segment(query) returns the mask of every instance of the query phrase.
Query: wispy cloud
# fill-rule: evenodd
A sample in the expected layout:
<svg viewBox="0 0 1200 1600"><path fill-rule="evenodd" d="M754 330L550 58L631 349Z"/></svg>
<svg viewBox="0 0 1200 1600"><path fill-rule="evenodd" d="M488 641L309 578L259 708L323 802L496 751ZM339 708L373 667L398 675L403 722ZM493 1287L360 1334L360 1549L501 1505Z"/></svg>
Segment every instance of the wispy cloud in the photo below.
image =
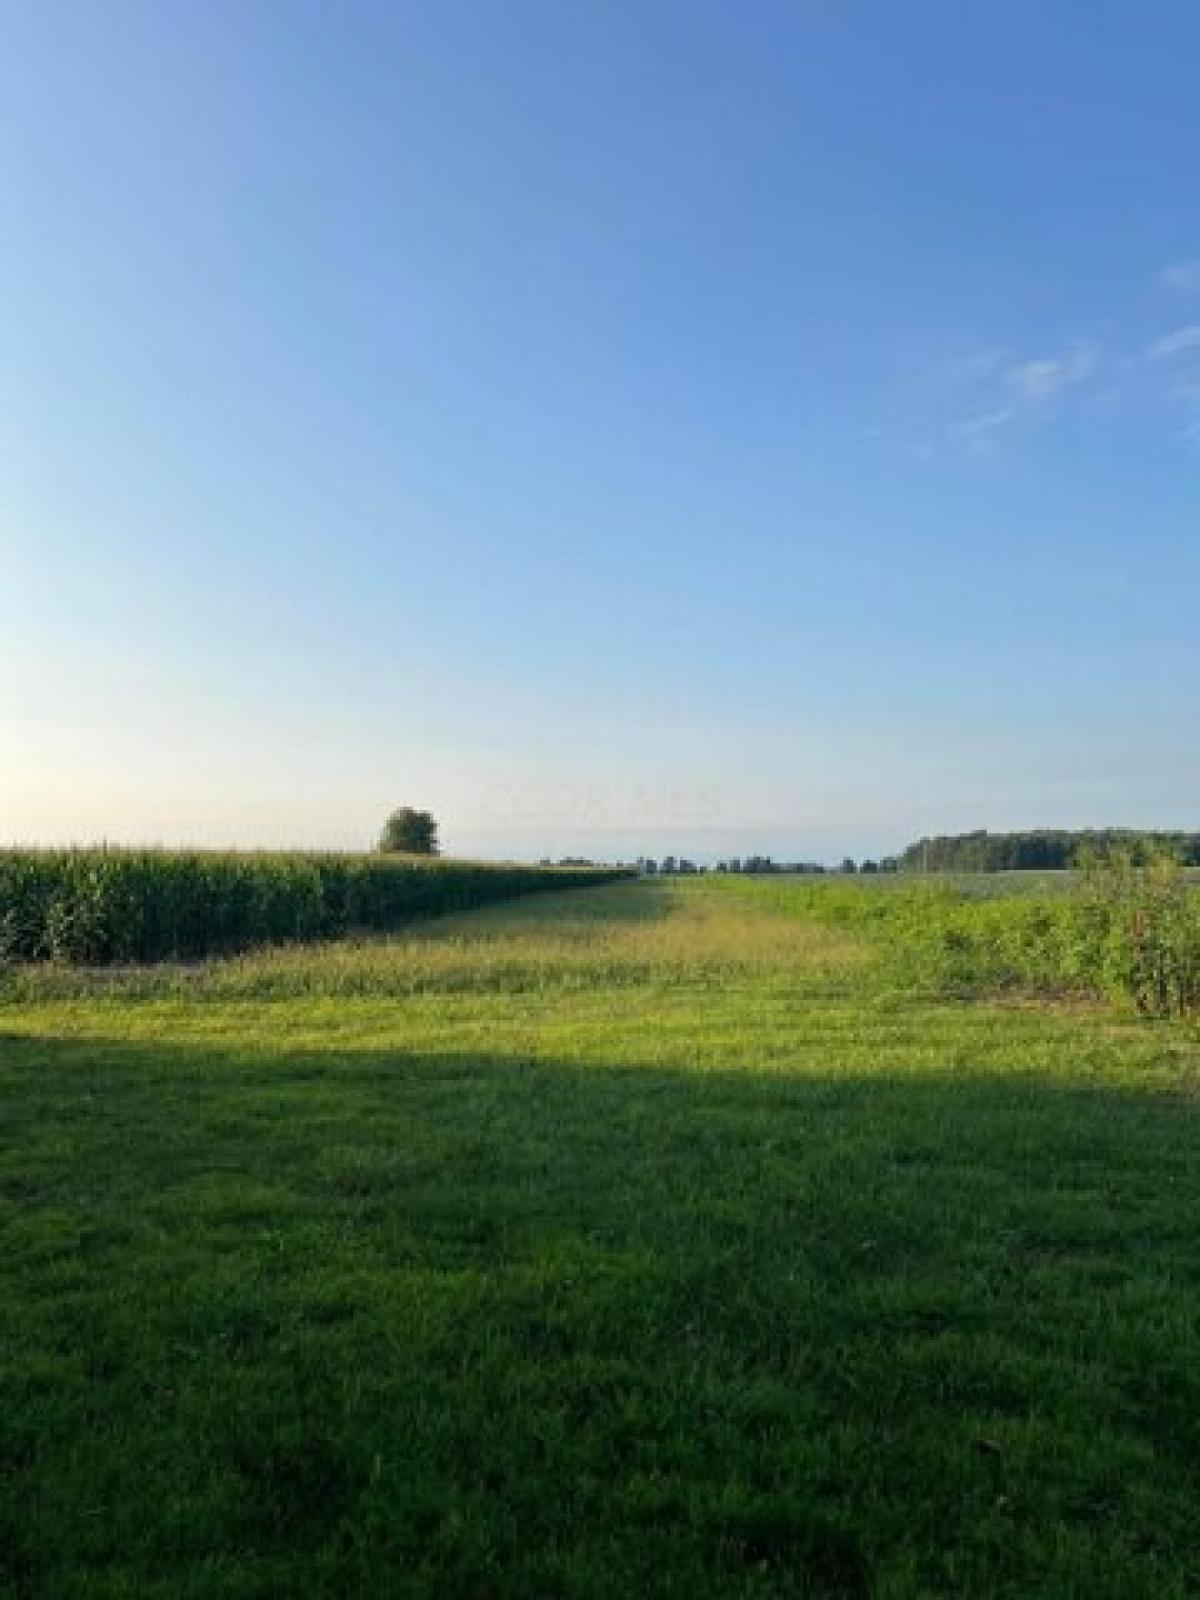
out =
<svg viewBox="0 0 1200 1600"><path fill-rule="evenodd" d="M1099 356L1095 346L1078 339L1057 353L1020 359L1010 356L981 365L972 373L963 372L960 392L963 414L946 423L943 435L952 445L972 456L983 457L994 455L1006 433L1027 427L1046 419L1064 395L1089 381L1099 367Z"/></svg>
<svg viewBox="0 0 1200 1600"><path fill-rule="evenodd" d="M1026 403L1039 404L1050 400L1067 390L1087 381L1096 370L1097 356L1092 346L1077 341L1061 355L1031 359L1016 364L1009 368L1007 375L1009 383L1017 396Z"/></svg>
<svg viewBox="0 0 1200 1600"><path fill-rule="evenodd" d="M1183 437L1200 446L1200 320L1170 328L1151 339L1145 331L1123 348L1103 350L1085 337L1076 337L1044 352L1027 352L990 343L953 351L928 365L909 393L909 405L925 438L912 452L915 459L933 459L955 454L982 460L1002 455L1007 445L1044 428L1066 414L1111 425L1122 418L1170 420L1176 438L1183 421ZM1199 257L1168 264L1159 273L1160 284L1174 291L1200 292Z"/></svg>
<svg viewBox="0 0 1200 1600"><path fill-rule="evenodd" d="M1159 361L1166 360L1200 349L1200 324L1191 324L1179 328L1152 341L1144 351L1145 358L1150 361Z"/></svg>
<svg viewBox="0 0 1200 1600"><path fill-rule="evenodd" d="M951 438L966 443L983 439L1004 428L1015 419L1016 412L1010 407L1000 407L993 410L959 420L950 424L947 430Z"/></svg>
<svg viewBox="0 0 1200 1600"><path fill-rule="evenodd" d="M1161 275L1163 283L1171 289L1191 292L1200 291L1200 258L1170 265L1165 268Z"/></svg>

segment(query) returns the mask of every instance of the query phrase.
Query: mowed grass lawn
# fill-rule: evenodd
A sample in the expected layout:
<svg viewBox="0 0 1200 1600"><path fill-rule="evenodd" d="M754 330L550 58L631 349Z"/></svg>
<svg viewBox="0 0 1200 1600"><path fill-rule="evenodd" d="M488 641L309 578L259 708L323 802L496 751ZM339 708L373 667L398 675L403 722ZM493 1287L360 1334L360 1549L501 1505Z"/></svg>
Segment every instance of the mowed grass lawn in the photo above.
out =
<svg viewBox="0 0 1200 1600"><path fill-rule="evenodd" d="M635 885L547 897L432 924L407 939L253 956L191 972L84 977L53 973L11 986L1 1010L0 1593L59 1597L554 1596L1191 1596L1200 1593L1200 1208L1195 1035L1086 1008L951 1001L889 991L869 949L790 913L780 891L704 883Z"/></svg>

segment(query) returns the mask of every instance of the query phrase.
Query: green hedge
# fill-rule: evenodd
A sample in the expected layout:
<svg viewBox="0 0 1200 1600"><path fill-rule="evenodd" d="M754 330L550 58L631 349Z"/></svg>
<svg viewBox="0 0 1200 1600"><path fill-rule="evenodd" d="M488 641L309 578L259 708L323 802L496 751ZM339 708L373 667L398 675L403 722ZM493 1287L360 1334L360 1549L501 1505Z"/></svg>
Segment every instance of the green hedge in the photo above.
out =
<svg viewBox="0 0 1200 1600"><path fill-rule="evenodd" d="M620 869L552 868L433 859L322 853L172 851L100 847L59 850L0 849L0 960L31 961L47 959L92 964L198 958L264 944L333 937L354 930L387 930L426 915L465 909L533 892L603 884L628 875Z"/></svg>

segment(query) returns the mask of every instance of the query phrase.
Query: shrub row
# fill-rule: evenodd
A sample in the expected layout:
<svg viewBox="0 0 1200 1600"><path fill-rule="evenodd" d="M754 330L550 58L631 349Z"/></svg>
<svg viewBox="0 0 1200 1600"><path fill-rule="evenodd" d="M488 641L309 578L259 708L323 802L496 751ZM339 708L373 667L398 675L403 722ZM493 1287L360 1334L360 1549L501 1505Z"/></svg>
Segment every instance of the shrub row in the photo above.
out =
<svg viewBox="0 0 1200 1600"><path fill-rule="evenodd" d="M625 875L618 869L552 868L433 859L322 853L170 851L102 847L60 850L0 850L0 961L55 960L91 964L197 958L263 944L333 937L354 930L388 930L426 915L465 909L532 892L596 885Z"/></svg>
<svg viewBox="0 0 1200 1600"><path fill-rule="evenodd" d="M1097 862L1069 888L1052 893L1022 892L981 897L970 884L897 880L877 886L823 882L778 892L780 906L860 931L881 949L886 971L907 990L968 993L1009 988L1080 993L1106 997L1154 1018L1200 1014L1200 894L1173 860L1160 856L1141 863L1128 852L1115 852L1109 860Z"/></svg>

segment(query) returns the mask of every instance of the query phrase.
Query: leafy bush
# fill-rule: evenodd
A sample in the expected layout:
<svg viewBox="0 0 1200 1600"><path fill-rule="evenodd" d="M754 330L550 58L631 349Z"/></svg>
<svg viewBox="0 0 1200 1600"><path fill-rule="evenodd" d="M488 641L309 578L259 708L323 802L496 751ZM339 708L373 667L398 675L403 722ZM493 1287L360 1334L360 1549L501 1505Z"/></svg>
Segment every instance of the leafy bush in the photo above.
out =
<svg viewBox="0 0 1200 1600"><path fill-rule="evenodd" d="M1120 849L1105 857L1091 857L1084 862L1085 903L1095 927L1096 947L1095 963L1106 988L1126 994L1140 1013L1149 1016L1184 1016L1200 1010L1200 900L1190 889L1179 861L1169 854Z"/></svg>
<svg viewBox="0 0 1200 1600"><path fill-rule="evenodd" d="M859 930L881 950L881 971L889 981L912 992L968 994L1007 989L1081 993L1109 998L1152 1018L1200 1013L1200 895L1176 859L1150 848L1121 848L1089 858L1080 877L1056 889L1013 884L1011 893L982 892L970 879L827 880L777 889L725 880L732 892L750 892L776 902L779 909Z"/></svg>
<svg viewBox="0 0 1200 1600"><path fill-rule="evenodd" d="M619 869L571 869L333 854L134 850L102 847L90 849L0 851L0 961L51 960L94 965L199 957L266 944L331 937L353 930L386 930L428 914L464 909L527 893L605 883L624 875Z"/></svg>

